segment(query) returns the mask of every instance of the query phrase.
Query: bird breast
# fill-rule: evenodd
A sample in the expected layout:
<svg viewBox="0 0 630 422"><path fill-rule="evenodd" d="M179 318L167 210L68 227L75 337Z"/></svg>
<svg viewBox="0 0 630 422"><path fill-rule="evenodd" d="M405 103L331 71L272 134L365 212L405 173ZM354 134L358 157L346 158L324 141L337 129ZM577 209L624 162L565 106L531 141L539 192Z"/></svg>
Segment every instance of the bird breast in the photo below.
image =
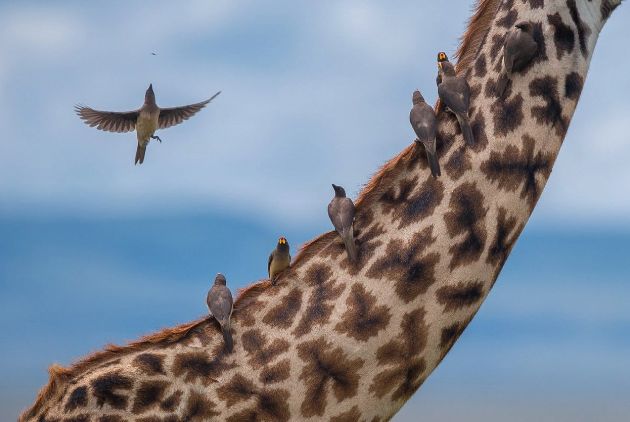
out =
<svg viewBox="0 0 630 422"><path fill-rule="evenodd" d="M139 142L147 142L154 133L158 127L159 109L155 112L140 111L136 125L137 138Z"/></svg>

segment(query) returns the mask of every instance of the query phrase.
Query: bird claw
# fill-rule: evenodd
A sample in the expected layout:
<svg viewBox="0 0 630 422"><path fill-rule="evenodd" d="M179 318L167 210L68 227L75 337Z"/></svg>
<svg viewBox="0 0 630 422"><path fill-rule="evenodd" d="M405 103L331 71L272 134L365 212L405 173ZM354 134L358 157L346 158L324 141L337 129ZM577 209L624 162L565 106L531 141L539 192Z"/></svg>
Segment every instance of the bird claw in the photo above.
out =
<svg viewBox="0 0 630 422"><path fill-rule="evenodd" d="M159 136L151 136L151 138L160 142L161 144L162 142L162 141Z"/></svg>

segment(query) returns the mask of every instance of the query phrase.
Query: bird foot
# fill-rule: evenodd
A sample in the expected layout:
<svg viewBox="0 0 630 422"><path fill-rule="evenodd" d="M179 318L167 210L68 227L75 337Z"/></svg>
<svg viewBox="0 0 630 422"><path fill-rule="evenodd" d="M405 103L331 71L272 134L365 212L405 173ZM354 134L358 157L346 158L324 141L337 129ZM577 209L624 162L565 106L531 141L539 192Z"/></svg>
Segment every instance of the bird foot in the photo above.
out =
<svg viewBox="0 0 630 422"><path fill-rule="evenodd" d="M151 140L152 139L159 141L161 144L162 142L162 141L159 136L151 136Z"/></svg>

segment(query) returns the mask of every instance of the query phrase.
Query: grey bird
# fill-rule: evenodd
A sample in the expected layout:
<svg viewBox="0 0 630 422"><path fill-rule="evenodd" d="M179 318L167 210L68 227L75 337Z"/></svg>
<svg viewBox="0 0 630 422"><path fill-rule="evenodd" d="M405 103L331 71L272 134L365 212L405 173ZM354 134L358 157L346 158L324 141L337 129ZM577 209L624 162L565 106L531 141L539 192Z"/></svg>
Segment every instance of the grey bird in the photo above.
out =
<svg viewBox="0 0 630 422"><path fill-rule="evenodd" d="M279 274L290 266L291 258L290 251L290 247L286 238L284 237L280 237L276 247L271 253L268 260L268 272L269 278L274 285Z"/></svg>
<svg viewBox="0 0 630 422"><path fill-rule="evenodd" d="M218 273L215 278L214 284L207 294L207 305L210 313L220 324L226 348L229 353L233 350L233 343L230 320L233 309L233 299L230 290L226 285L226 279L224 275L220 273Z"/></svg>
<svg viewBox="0 0 630 422"><path fill-rule="evenodd" d="M156 104L155 96L151 83L146 91L144 104L137 110L125 112L118 112L100 111L81 105L75 106L75 111L84 122L91 127L95 127L100 130L123 133L136 130L138 144L134 164L143 163L147 145L151 139L161 141L160 137L153 135L157 129L164 129L179 124L193 116L218 95L220 91L207 100L197 103L179 107L161 108Z"/></svg>
<svg viewBox="0 0 630 422"><path fill-rule="evenodd" d="M358 253L353 234L353 225L355 213L355 207L353 201L347 197L343 187L332 184L335 194L328 206L328 215L335 229L343 241L350 261L357 262Z"/></svg>
<svg viewBox="0 0 630 422"><path fill-rule="evenodd" d="M503 96L509 82L512 78L513 73L521 71L527 67L538 51L538 45L534 38L532 33L533 29L531 23L527 22L518 23L518 24L508 32L504 43L503 52L503 56L504 74L499 79L497 86L497 92L500 98Z"/></svg>
<svg viewBox="0 0 630 422"><path fill-rule="evenodd" d="M436 118L435 113L432 107L426 103L420 92L417 90L413 92L412 101L413 105L410 114L410 123L417 137L416 141L420 143L424 146L427 158L433 177L441 176L441 172L436 152Z"/></svg>
<svg viewBox="0 0 630 422"><path fill-rule="evenodd" d="M445 52L439 52L437 56L438 68L439 71L439 64L440 62L449 61L448 57ZM436 85L438 85L439 86L442 81L441 74L440 70L439 72L438 70L438 74L436 78Z"/></svg>
<svg viewBox="0 0 630 422"><path fill-rule="evenodd" d="M465 78L461 76L456 75L454 66L447 60L442 61L438 61L438 65L441 81L438 86L438 92L440 100L456 117L459 123L465 142L470 146L474 145L474 138L468 115L470 100L470 88Z"/></svg>

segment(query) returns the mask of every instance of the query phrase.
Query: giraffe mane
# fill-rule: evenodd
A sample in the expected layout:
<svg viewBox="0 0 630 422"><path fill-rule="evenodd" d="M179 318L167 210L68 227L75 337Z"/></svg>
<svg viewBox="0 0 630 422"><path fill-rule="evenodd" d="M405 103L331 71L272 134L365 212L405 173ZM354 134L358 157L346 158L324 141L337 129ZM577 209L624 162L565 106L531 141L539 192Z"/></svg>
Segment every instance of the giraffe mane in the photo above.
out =
<svg viewBox="0 0 630 422"><path fill-rule="evenodd" d="M88 368L129 353L135 352L154 345L178 342L203 325L212 321L211 317L203 317L192 322L155 332L123 346L108 344L104 348L72 364L67 368L54 364L49 367L49 381L39 392L34 404L23 412L19 420L30 418L40 410L41 406L63 388L72 377ZM493 20L503 0L478 0L456 53L458 72L465 72L471 66L483 43ZM407 163L418 151L415 141L396 156L385 163L370 179L364 186L355 202L357 209L371 206L386 190L390 181L396 179ZM307 260L317 254L336 239L335 231L331 231L323 234L304 244L294 258L291 268L280 275L280 281L291 273L302 261ZM255 303L255 298L272 285L269 280L259 281L239 290L234 306L235 316L248 306Z"/></svg>
<svg viewBox="0 0 630 422"><path fill-rule="evenodd" d="M474 12L468 22L466 31L460 40L460 44L455 54L458 61L456 66L458 73L467 71L471 66L478 54L484 42L488 32L503 0L479 0L474 8Z"/></svg>

